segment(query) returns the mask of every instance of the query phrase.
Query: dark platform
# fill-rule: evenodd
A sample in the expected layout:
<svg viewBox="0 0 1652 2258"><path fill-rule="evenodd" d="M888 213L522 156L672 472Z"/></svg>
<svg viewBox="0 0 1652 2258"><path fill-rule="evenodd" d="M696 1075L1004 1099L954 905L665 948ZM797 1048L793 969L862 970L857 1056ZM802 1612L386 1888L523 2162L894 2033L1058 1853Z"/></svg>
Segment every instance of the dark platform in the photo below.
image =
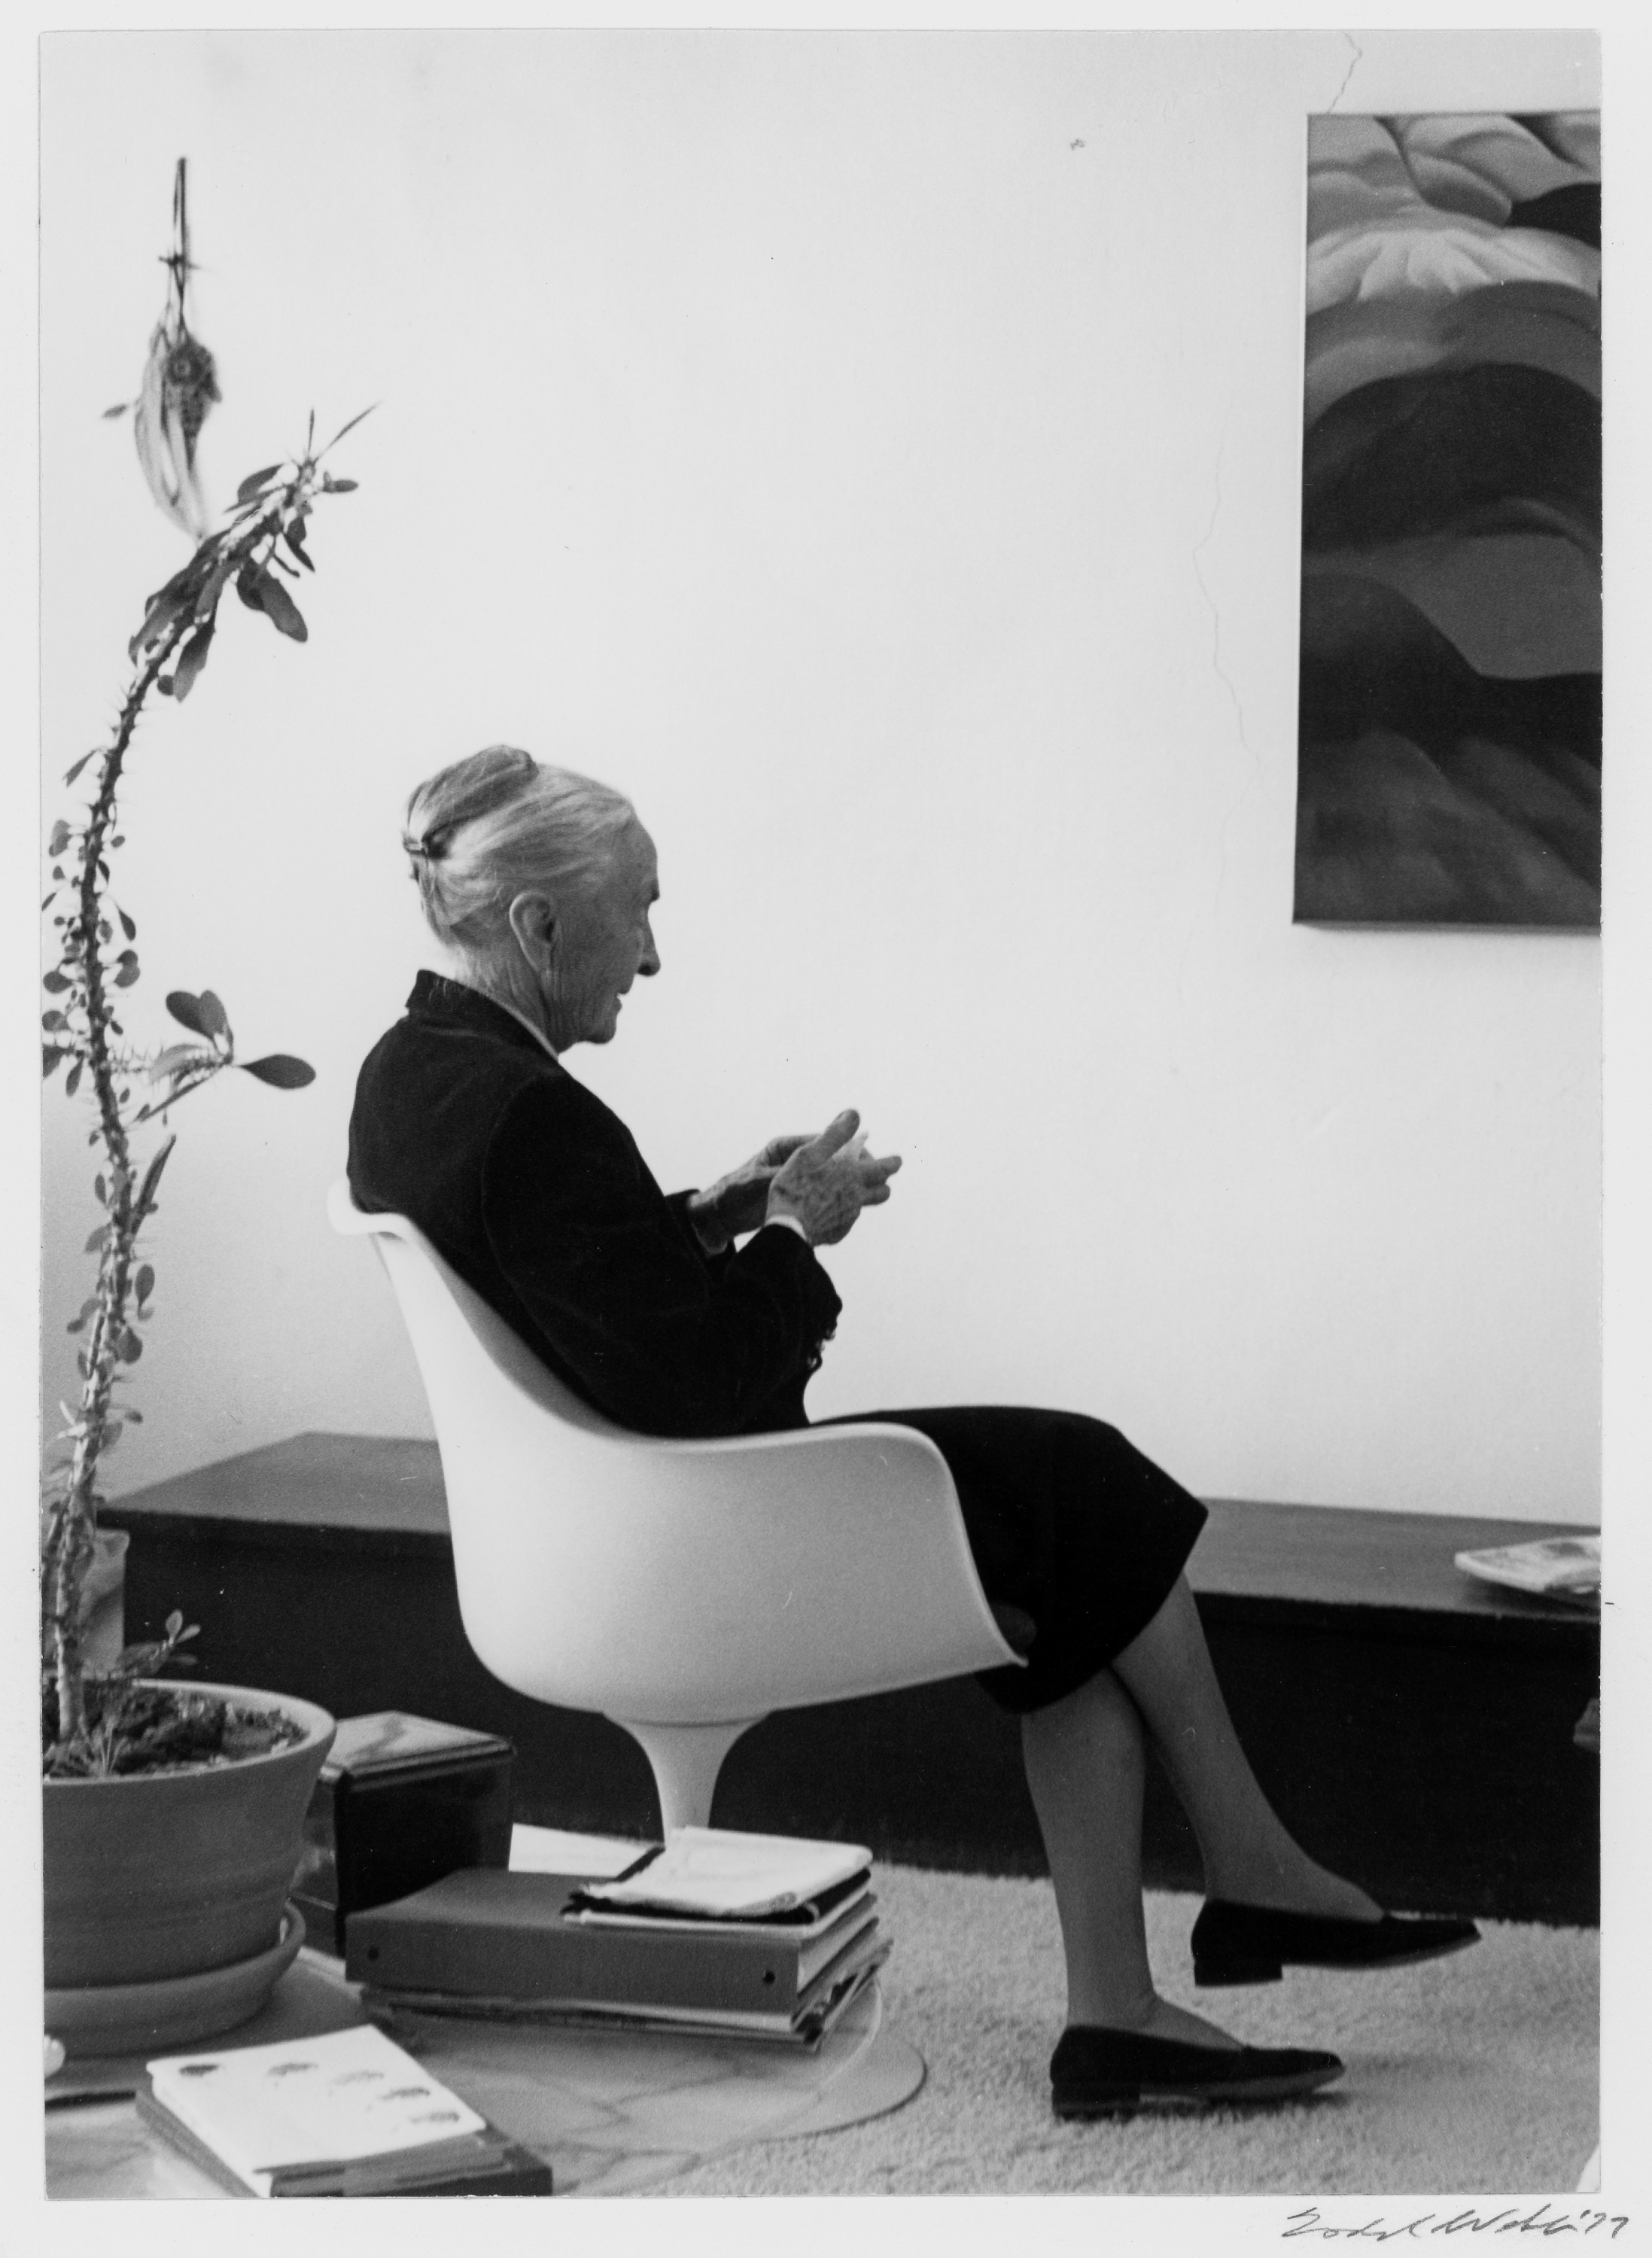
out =
<svg viewBox="0 0 1652 2258"><path fill-rule="evenodd" d="M1558 1525L1216 1501L1188 1569L1223 1688L1262 1786L1305 1846L1393 1907L1587 1924L1599 1918L1599 1765L1571 1743L1573 1724L1599 1686L1599 1622L1570 1608L1472 1583L1452 1566L1455 1551L1566 1532ZM651 1779L640 1749L604 1718L531 1704L491 1679L469 1651L458 1618L437 1450L432 1443L308 1433L111 1502L103 1523L134 1534L127 1570L127 1637L152 1636L174 1605L202 1627L195 1648L202 1676L306 1695L342 1716L394 1708L510 1736L517 1747L516 1816L537 1823L644 1836L658 1827ZM718 1824L859 1839L884 1857L964 1871L1043 1872L1043 1856L1020 1769L1018 1726L967 1679L769 1717L738 1743L721 1773L714 1814ZM1198 1857L1178 1807L1156 1777L1149 1793L1146 1868L1158 1886L1197 1888Z"/></svg>

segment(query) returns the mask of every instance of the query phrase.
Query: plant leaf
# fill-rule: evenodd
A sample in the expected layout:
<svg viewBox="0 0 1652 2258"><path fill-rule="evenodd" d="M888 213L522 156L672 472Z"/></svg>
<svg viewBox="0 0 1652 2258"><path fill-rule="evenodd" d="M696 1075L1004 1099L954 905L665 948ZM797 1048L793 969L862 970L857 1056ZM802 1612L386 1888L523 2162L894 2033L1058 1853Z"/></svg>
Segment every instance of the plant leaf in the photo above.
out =
<svg viewBox="0 0 1652 2258"><path fill-rule="evenodd" d="M102 412L101 420L115 420L125 415L131 403L128 402L121 402Z"/></svg>
<svg viewBox="0 0 1652 2258"><path fill-rule="evenodd" d="M60 993L68 989L72 983L60 971L54 969L43 976L42 985L46 991L52 993Z"/></svg>
<svg viewBox="0 0 1652 2258"><path fill-rule="evenodd" d="M181 594L193 584L200 557L214 544L209 541L202 543L201 549L158 590L146 600L148 605L152 606L166 598Z"/></svg>
<svg viewBox="0 0 1652 2258"><path fill-rule="evenodd" d="M64 1058L72 1054L60 1047L45 1046L42 1051L43 1070L43 1079L49 1078Z"/></svg>
<svg viewBox="0 0 1652 2258"><path fill-rule="evenodd" d="M369 408L359 412L351 419L335 434L334 437L322 451L323 455L337 444L348 432L375 410L377 403L372 403Z"/></svg>
<svg viewBox="0 0 1652 2258"><path fill-rule="evenodd" d="M59 820L53 827L50 839L47 850L49 857L54 860L62 855L68 843L71 834L70 827L66 820Z"/></svg>
<svg viewBox="0 0 1652 2258"><path fill-rule="evenodd" d="M237 577L236 585L238 595L245 606L255 610L263 610L261 586L262 576L255 565L249 562L242 567Z"/></svg>
<svg viewBox="0 0 1652 2258"><path fill-rule="evenodd" d="M135 983L140 976L138 964L135 962L123 966L114 977L112 985L120 989L129 988ZM123 1032L117 1027L116 1033Z"/></svg>
<svg viewBox="0 0 1652 2258"><path fill-rule="evenodd" d="M65 1014L60 1011L53 1009L42 1015L41 1026L49 1031L54 1031L67 1027L68 1023Z"/></svg>
<svg viewBox="0 0 1652 2258"><path fill-rule="evenodd" d="M136 1298L140 1305L147 1302L154 1286L155 1274L152 1266L145 1265L138 1270L134 1286Z"/></svg>
<svg viewBox="0 0 1652 2258"><path fill-rule="evenodd" d="M173 1105L214 1077L215 1074L229 1061L203 1053L199 1054L203 1062L200 1068L182 1068L162 1095L145 1103L134 1116L137 1122L145 1123L167 1112Z"/></svg>
<svg viewBox="0 0 1652 2258"><path fill-rule="evenodd" d="M278 462L256 472L242 480L238 489L236 499L238 503L246 501L274 475L280 466Z"/></svg>
<svg viewBox="0 0 1652 2258"><path fill-rule="evenodd" d="M292 598L281 584L268 574L263 574L260 583L260 596L263 607L279 630L294 640L301 643L308 639L307 625Z"/></svg>
<svg viewBox="0 0 1652 2258"><path fill-rule="evenodd" d="M124 911L117 910L117 914L125 937L128 941L135 941L137 927L134 920Z"/></svg>
<svg viewBox="0 0 1652 2258"><path fill-rule="evenodd" d="M201 626L184 645L176 664L174 680L174 695L181 703L205 666L215 631L209 620Z"/></svg>
<svg viewBox="0 0 1652 2258"><path fill-rule="evenodd" d="M324 480L324 491L335 493L349 493L358 489L358 482L351 479L336 479L330 477Z"/></svg>
<svg viewBox="0 0 1652 2258"><path fill-rule="evenodd" d="M165 998L166 1008L171 1016L195 1033L207 1035L210 1032L201 1014L199 999L188 991L170 991Z"/></svg>
<svg viewBox="0 0 1652 2258"><path fill-rule="evenodd" d="M168 584L167 587L158 593L152 600L138 629L129 644L129 657L135 662L140 652L161 639L177 613L183 608L185 598L182 591Z"/></svg>
<svg viewBox="0 0 1652 2258"><path fill-rule="evenodd" d="M202 992L196 1001L201 1021L201 1031L209 1036L228 1034L230 1024L223 1003L214 992L209 990Z"/></svg>
<svg viewBox="0 0 1652 2258"><path fill-rule="evenodd" d="M73 783L89 762L96 756L96 749L77 759L66 773L64 780L66 785Z"/></svg>
<svg viewBox="0 0 1652 2258"><path fill-rule="evenodd" d="M216 567L204 583L195 606L195 617L198 622L209 622L214 620L218 603L233 568L231 560L226 557Z"/></svg>
<svg viewBox="0 0 1652 2258"><path fill-rule="evenodd" d="M134 1211L140 1219L152 1210L162 1173L175 1143L175 1137L169 1137L151 1161L144 1177Z"/></svg>
<svg viewBox="0 0 1652 2258"><path fill-rule="evenodd" d="M190 1045L176 1045L167 1047L147 1069L151 1081L163 1080L192 1064L204 1062L211 1054Z"/></svg>
<svg viewBox="0 0 1652 2258"><path fill-rule="evenodd" d="M65 1086L66 1095L74 1096L78 1089L82 1075L83 1062L76 1058L67 1076Z"/></svg>
<svg viewBox="0 0 1652 2258"><path fill-rule="evenodd" d="M130 1364L137 1362L144 1351L141 1338L128 1325L124 1331L116 1349L120 1360Z"/></svg>
<svg viewBox="0 0 1652 2258"><path fill-rule="evenodd" d="M242 1063L242 1069L266 1083L280 1089L295 1089L306 1086L316 1079L316 1070L305 1062L293 1055L276 1054Z"/></svg>

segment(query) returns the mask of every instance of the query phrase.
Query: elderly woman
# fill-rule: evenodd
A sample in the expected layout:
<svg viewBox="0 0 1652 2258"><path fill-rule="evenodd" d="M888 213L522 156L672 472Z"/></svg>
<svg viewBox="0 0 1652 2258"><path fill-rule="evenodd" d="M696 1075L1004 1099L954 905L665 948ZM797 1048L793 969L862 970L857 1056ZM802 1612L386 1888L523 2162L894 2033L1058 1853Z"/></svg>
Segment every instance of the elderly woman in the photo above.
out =
<svg viewBox="0 0 1652 2258"><path fill-rule="evenodd" d="M364 1064L351 1130L350 1181L362 1207L407 1213L450 1262L567 1384L616 1424L662 1437L729 1435L808 1424L803 1397L841 1306L817 1251L841 1240L864 1208L887 1202L899 1159L860 1152L851 1111L815 1137L783 1136L709 1189L664 1196L624 1125L562 1064L574 1045L611 1041L632 982L660 969L650 914L659 892L655 848L627 800L605 786L500 746L446 768L412 795L403 837L428 921L454 969L419 975L407 1012ZM1343 2066L1326 2052L1251 2048L1157 1994L1145 1949L1140 1857L1145 1742L1152 1740L1195 1829L1209 1892L1192 1935L1200 1984L1270 1980L1287 1963L1366 1969L1457 1949L1477 1935L1469 1921L1395 1918L1312 1860L1288 1834L1261 1793L1230 1725L1182 1570L1205 1509L1111 1428L1074 1413L964 1407L866 1414L924 1431L947 1457L984 1593L1027 1664L983 1674L991 1697L1020 1716L1026 1772L1052 1872L1067 1960L1067 2021L1050 2066L1059 2114L1096 2116L1155 2102L1279 2099L1329 2083Z"/></svg>

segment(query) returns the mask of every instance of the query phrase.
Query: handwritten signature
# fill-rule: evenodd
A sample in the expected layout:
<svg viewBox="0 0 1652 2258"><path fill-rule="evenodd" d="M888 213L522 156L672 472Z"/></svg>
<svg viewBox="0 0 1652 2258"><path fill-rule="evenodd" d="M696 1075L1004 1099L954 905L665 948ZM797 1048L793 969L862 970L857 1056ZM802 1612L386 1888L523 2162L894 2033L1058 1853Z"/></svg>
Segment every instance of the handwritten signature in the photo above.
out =
<svg viewBox="0 0 1652 2258"><path fill-rule="evenodd" d="M1612 2240L1628 2221L1627 2214L1614 2215L1586 2207L1576 2212L1553 2211L1546 2202L1526 2212L1513 2205L1485 2215L1472 2208L1449 2214L1430 2212L1394 2225L1380 2215L1355 2226L1328 2222L1315 2205L1290 2215L1280 2239L1369 2240L1382 2242L1395 2239L1419 2240L1439 2235L1528 2233L1546 2236L1591 2234L1604 2227Z"/></svg>

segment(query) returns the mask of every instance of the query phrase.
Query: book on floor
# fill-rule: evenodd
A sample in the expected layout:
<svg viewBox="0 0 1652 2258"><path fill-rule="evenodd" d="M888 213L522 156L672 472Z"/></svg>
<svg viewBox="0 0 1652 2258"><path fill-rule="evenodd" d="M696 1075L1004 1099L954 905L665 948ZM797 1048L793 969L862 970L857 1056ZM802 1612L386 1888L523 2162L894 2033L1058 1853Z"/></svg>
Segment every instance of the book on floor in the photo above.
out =
<svg viewBox="0 0 1652 2258"><path fill-rule="evenodd" d="M1601 1580L1601 1537L1597 1534L1535 1540L1516 1545L1463 1551L1454 1555L1456 1567L1478 1580L1592 1607L1599 1605Z"/></svg>
<svg viewBox="0 0 1652 2258"><path fill-rule="evenodd" d="M777 2037L815 2037L887 1954L870 1891L862 1891L797 1928L739 1921L592 1921L569 1902L581 1878L476 1868L454 1874L390 1906L371 1908L351 1920L345 1973L371 1988L372 2002L456 2013L551 2016L617 2016Z"/></svg>
<svg viewBox="0 0 1652 2258"><path fill-rule="evenodd" d="M513 2142L375 2027L363 2026L311 2039L155 2059L137 2102L143 2119L234 2193L250 2197L550 2194L550 2166Z"/></svg>

